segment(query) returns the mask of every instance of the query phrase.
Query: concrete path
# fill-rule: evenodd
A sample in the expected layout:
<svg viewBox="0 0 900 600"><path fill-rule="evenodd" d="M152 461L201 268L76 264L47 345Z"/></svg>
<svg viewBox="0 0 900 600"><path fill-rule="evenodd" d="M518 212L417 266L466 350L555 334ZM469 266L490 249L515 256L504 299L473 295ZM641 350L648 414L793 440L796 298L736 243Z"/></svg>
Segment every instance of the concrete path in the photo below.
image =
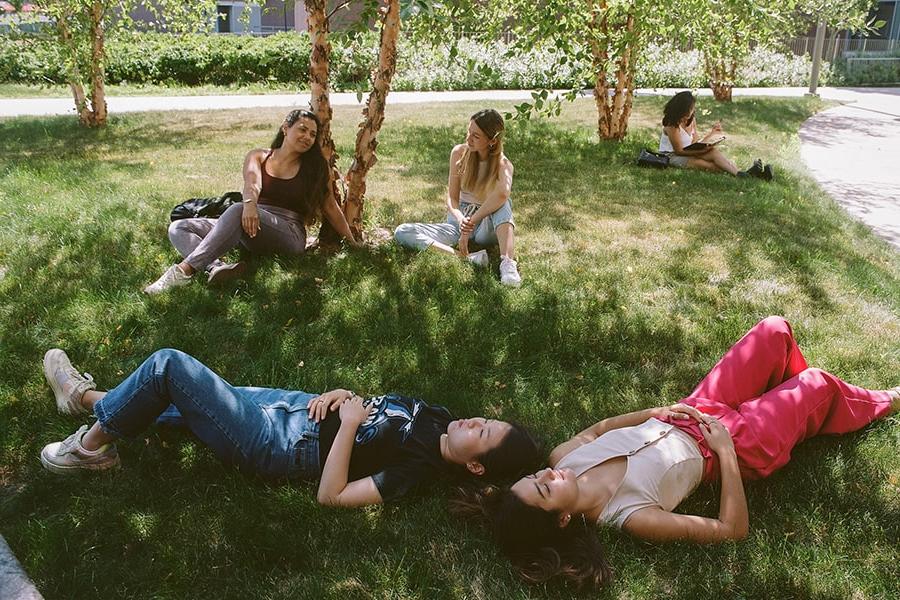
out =
<svg viewBox="0 0 900 600"><path fill-rule="evenodd" d="M822 98L847 104L817 114L806 122L800 129L802 158L823 188L852 215L869 225L878 234L900 249L900 88L825 88L818 88ZM107 100L111 113L152 111L230 109L266 107L308 107L309 94L280 95L164 97L112 97ZM487 90L454 92L392 92L387 100L392 104L453 102L460 101L517 101L531 99L531 90ZM29 99L0 99L0 117L60 115L74 114L71 98L33 98ZM736 97L751 96L802 97L807 88L742 88L733 90ZM331 100L334 106L360 106L355 93L332 93ZM673 95L678 89L637 90L638 95ZM710 89L699 89L698 95L711 96Z"/></svg>
<svg viewBox="0 0 900 600"><path fill-rule="evenodd" d="M44 600L37 590L12 553L2 536L0 536L0 600Z"/></svg>
<svg viewBox="0 0 900 600"><path fill-rule="evenodd" d="M852 102L818 113L804 123L800 130L801 156L819 184L854 217L868 225L878 235L900 250L900 88L853 91ZM844 101L851 99L846 98L834 98Z"/></svg>

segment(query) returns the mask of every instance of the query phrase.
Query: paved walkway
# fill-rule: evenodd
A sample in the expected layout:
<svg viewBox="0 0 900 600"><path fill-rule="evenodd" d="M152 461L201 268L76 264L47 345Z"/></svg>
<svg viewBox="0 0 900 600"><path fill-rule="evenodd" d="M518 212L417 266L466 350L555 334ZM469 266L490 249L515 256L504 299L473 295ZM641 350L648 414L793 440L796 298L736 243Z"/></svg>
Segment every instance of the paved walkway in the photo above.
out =
<svg viewBox="0 0 900 600"><path fill-rule="evenodd" d="M836 99L850 103L818 113L804 123L800 130L801 156L820 185L854 217L868 225L878 235L900 250L900 88L880 90L860 90Z"/></svg>
<svg viewBox="0 0 900 600"><path fill-rule="evenodd" d="M0 536L0 600L42 600L42 597L35 587L14 556L2 536Z"/></svg>
<svg viewBox="0 0 900 600"><path fill-rule="evenodd" d="M821 112L810 119L800 128L801 156L821 186L852 215L865 223L900 250L900 88L826 88L819 88L821 97L846 104ZM107 100L111 113L151 111L230 109L266 107L307 107L310 99L308 94L283 94L279 95L164 97L112 97ZM531 99L530 90L489 90L454 92L392 92L389 97L390 104L451 102L460 101L515 101ZM35 98L31 99L0 99L0 117L59 115L74 114L71 98ZM790 88L743 88L734 90L734 96L801 97L807 88ZM330 98L334 106L360 106L355 93L333 93ZM671 95L680 90L670 89L637 90L639 95ZM709 89L702 89L697 92L704 96L712 95Z"/></svg>

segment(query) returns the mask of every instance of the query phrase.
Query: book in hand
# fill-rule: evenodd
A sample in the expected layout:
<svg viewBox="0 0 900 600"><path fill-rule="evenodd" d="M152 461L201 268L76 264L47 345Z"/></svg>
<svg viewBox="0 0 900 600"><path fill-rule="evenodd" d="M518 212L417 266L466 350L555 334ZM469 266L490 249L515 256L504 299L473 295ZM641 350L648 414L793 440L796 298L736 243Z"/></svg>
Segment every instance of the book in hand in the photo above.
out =
<svg viewBox="0 0 900 600"><path fill-rule="evenodd" d="M721 136L721 137L713 139L708 142L696 142L689 145L683 148L683 150L691 151L698 150L705 150L713 147L723 142L726 138L725 136Z"/></svg>

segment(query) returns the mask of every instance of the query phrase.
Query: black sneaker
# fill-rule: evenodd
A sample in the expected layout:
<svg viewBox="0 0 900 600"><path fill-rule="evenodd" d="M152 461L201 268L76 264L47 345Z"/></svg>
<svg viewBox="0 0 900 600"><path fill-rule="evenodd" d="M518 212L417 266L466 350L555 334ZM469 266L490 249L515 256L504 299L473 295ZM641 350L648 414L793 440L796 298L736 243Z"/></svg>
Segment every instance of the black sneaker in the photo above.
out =
<svg viewBox="0 0 900 600"><path fill-rule="evenodd" d="M756 159L753 163L751 167L746 170L746 173L751 176L756 177L763 178L764 168L761 159Z"/></svg>
<svg viewBox="0 0 900 600"><path fill-rule="evenodd" d="M207 284L215 286L220 286L232 281L242 278L246 270L246 263L242 261L232 263L223 263L212 268L209 272Z"/></svg>
<svg viewBox="0 0 900 600"><path fill-rule="evenodd" d="M763 169L762 178L766 181L771 182L774 178L774 169L770 164L766 164Z"/></svg>

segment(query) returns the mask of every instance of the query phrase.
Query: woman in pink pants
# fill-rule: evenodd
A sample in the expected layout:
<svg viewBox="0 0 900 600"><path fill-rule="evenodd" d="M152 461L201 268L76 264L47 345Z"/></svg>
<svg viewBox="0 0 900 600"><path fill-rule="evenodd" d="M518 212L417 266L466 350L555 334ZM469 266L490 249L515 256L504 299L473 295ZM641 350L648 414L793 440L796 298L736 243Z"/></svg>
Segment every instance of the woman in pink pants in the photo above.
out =
<svg viewBox="0 0 900 600"><path fill-rule="evenodd" d="M853 386L820 369L809 368L794 338L790 325L782 317L769 317L756 325L732 347L689 396L677 404L604 419L552 450L548 468L526 477L506 489L491 487L467 494L457 502L457 512L485 518L500 545L527 581L540 582L559 576L581 585L601 586L609 577L609 566L590 525L611 525L648 541L685 540L706 543L746 537L749 518L742 480L766 477L787 463L795 445L814 435L852 432L900 408L900 387L880 392ZM720 511L717 519L671 512L702 480L721 479Z"/></svg>

